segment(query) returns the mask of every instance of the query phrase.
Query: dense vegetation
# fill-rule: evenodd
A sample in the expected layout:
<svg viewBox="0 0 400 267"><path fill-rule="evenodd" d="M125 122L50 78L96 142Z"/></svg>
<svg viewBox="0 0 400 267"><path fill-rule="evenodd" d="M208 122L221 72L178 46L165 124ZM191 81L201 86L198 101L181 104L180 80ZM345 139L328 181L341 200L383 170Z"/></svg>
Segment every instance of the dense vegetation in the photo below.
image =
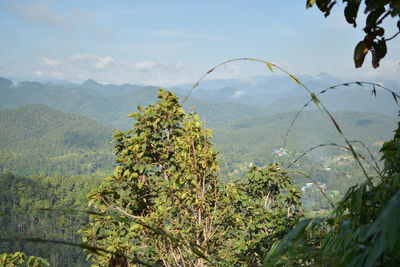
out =
<svg viewBox="0 0 400 267"><path fill-rule="evenodd" d="M350 187L344 198L336 205L331 217L306 220L297 225L295 229L274 247L265 259L266 266L290 266L302 264L325 266L337 265L344 266L398 266L400 262L400 227L399 223L400 193L399 171L400 141L400 123L393 139L385 143L382 148L383 158L385 162L385 167L376 183L366 182Z"/></svg>
<svg viewBox="0 0 400 267"><path fill-rule="evenodd" d="M58 174L69 175L74 175L94 172L98 170L111 170L113 160L109 143L111 133L111 129L81 116L62 113L43 105L31 104L12 110L0 111L0 122L2 126L0 130L0 168L4 171L10 171L25 175L39 174L48 175Z"/></svg>
<svg viewBox="0 0 400 267"><path fill-rule="evenodd" d="M80 243L81 237L77 232L82 225L86 223L88 218L86 213L68 211L72 209L87 209L86 195L100 183L99 175L71 176L35 176L31 177L17 176L10 173L2 173L0 177L0 183L2 187L0 194L0 216L0 238L26 237L56 240L66 240L72 242ZM17 251L23 251L28 255L39 255L47 259L52 265L65 266L86 266L84 253L81 248L76 248L44 243L30 243L8 242L1 241L0 246L0 251L9 253Z"/></svg>
<svg viewBox="0 0 400 267"><path fill-rule="evenodd" d="M140 107L138 113L130 114L138 121L132 131L120 132L115 135L115 144L118 165L113 174L91 197L97 211L102 214L91 216L91 223L83 230L86 241L90 244L126 255L133 255L142 260L167 266L205 266L214 261L223 266L246 266L260 264L262 256L275 241L282 237L298 220L300 214L300 193L291 184L290 178L275 165L258 168L254 168L244 181L223 185L218 175L219 168L216 153L212 151L212 145L209 139L210 131L203 128L195 114L185 114L174 94L160 89L157 103L144 110ZM114 265L128 266L138 261L106 255L94 258L100 266ZM153 229L160 228L169 234L161 234Z"/></svg>

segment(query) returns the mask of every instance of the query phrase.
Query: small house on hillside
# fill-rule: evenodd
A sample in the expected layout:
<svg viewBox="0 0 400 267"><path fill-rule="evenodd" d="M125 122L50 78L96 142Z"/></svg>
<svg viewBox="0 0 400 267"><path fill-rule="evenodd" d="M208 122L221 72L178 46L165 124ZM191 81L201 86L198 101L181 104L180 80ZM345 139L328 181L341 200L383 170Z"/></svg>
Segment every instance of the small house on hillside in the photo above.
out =
<svg viewBox="0 0 400 267"><path fill-rule="evenodd" d="M312 182L310 183L306 183L306 185L302 186L301 189L303 191L305 191L309 189L317 189L319 188L325 190L327 186L325 183L315 182L317 183Z"/></svg>
<svg viewBox="0 0 400 267"><path fill-rule="evenodd" d="M280 149L273 149L273 153L274 153L279 156L283 156L287 154L287 149L283 148L278 148Z"/></svg>

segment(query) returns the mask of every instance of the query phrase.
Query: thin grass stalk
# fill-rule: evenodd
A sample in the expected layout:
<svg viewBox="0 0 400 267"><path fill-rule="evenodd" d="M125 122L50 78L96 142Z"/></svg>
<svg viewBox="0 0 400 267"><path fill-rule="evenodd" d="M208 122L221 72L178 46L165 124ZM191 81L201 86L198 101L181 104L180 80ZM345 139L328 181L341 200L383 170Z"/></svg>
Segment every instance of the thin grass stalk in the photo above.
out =
<svg viewBox="0 0 400 267"><path fill-rule="evenodd" d="M362 141L358 140L352 140L354 141L349 141L353 143L358 143L362 145L367 151L371 158L371 159L375 165L377 171L378 170L379 172L381 177L382 177L382 173L378 164L378 162L375 158L373 154L369 148Z"/></svg>
<svg viewBox="0 0 400 267"><path fill-rule="evenodd" d="M397 105L399 105L398 100L400 97L397 93L390 89L379 84L371 82L357 81L353 81L355 82L350 82L338 84L329 87L322 90L316 94L317 97L331 90L336 89L340 87L346 87L355 84L359 86L363 86L363 84L372 85L373 87L371 94L375 96L376 96L376 87L378 87L392 94L393 98L394 98ZM312 97L309 101L304 104L300 110L298 110L294 118L291 122L285 134L284 140L283 143L283 147L287 146L286 145L288 136L295 122L306 107L313 101Z"/></svg>

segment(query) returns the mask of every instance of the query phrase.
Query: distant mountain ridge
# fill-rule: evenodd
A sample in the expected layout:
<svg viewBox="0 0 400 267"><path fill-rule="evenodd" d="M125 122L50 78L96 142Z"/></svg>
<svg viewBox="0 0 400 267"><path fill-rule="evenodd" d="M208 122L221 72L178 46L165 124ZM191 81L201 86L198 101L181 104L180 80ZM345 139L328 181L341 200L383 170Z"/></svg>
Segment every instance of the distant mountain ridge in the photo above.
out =
<svg viewBox="0 0 400 267"><path fill-rule="evenodd" d="M95 120L114 128L126 129L130 127L132 121L126 116L135 110L138 105L147 105L156 101L156 87L125 84L121 85L104 85L91 79L79 84L70 84L60 85L35 82L21 82L15 85L11 80L0 78L0 110L34 103L47 105L63 112L79 114ZM205 80L193 91L185 105L187 110L193 107L210 125L226 123L261 115L268 115L299 110L310 98L304 89L298 86L286 76L261 76L248 80L231 79L227 80ZM388 115L396 115L398 110L390 94L378 91L377 100L372 97L369 91L358 86L352 86L330 91L320 97L330 110L345 110L365 112L376 112ZM334 83L340 83L338 79L324 72L314 77L308 75L300 76L304 83L316 92L329 87ZM171 88L182 99L187 95L188 91L179 87Z"/></svg>
<svg viewBox="0 0 400 267"><path fill-rule="evenodd" d="M93 81L88 81L85 89L80 85L64 87L65 86L47 85L36 82L22 82L15 86L10 86L4 81L5 86L0 87L0 109L14 108L28 104L43 104L63 112L79 114L98 121L114 128L120 128L125 129L131 126L132 120L126 116L135 111L138 105L147 105L155 102L157 91L156 87L144 87L132 88L135 86L127 85L126 87L129 92L124 94L117 94L101 93L105 90L114 90L125 88L124 85L120 86L100 86ZM210 103L194 98L189 98L184 107L188 110L192 107L196 107L196 111L201 115L205 117L209 123L224 123L241 118L251 117L255 114L268 114L269 110L243 105L245 104L221 103ZM101 89L94 89L94 87L100 87ZM179 98L184 99L183 94Z"/></svg>

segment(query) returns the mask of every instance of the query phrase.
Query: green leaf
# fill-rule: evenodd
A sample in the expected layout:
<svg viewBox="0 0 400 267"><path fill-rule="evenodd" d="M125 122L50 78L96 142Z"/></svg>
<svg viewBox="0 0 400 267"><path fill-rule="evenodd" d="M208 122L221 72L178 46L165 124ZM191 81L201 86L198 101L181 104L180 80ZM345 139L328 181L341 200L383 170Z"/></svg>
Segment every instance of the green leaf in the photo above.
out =
<svg viewBox="0 0 400 267"><path fill-rule="evenodd" d="M192 86L192 90L193 89L199 86L200 83L198 81Z"/></svg>
<svg viewBox="0 0 400 267"><path fill-rule="evenodd" d="M128 115L128 117L132 117L136 120L140 119L139 118L139 114L135 112L136 113L132 113Z"/></svg>
<svg viewBox="0 0 400 267"><path fill-rule="evenodd" d="M318 106L320 105L320 102L318 98L315 94L316 93L312 93L310 94L311 98L311 99L314 104Z"/></svg>
<svg viewBox="0 0 400 267"><path fill-rule="evenodd" d="M376 52L376 56L379 57L379 60L385 57L387 53L387 48L386 41L384 40L379 40L378 42L374 42L372 45Z"/></svg>
<svg viewBox="0 0 400 267"><path fill-rule="evenodd" d="M358 68L362 66L366 55L368 53L369 49L367 45L364 41L360 41L355 48L354 53L353 60L354 58L355 67Z"/></svg>
<svg viewBox="0 0 400 267"><path fill-rule="evenodd" d="M306 7L306 8L310 8L311 7L315 4L316 0L307 0Z"/></svg>
<svg viewBox="0 0 400 267"><path fill-rule="evenodd" d="M371 93L375 98L376 96L376 88L374 84L373 83L373 88L371 92Z"/></svg>
<svg viewBox="0 0 400 267"><path fill-rule="evenodd" d="M344 11L345 16L346 20L349 24L353 24L354 27L358 26L357 25L356 21L357 15L361 1L352 1L346 0L348 1Z"/></svg>
<svg viewBox="0 0 400 267"><path fill-rule="evenodd" d="M269 70L273 73L274 73L273 67L271 63L267 61L265 61L265 63Z"/></svg>
<svg viewBox="0 0 400 267"><path fill-rule="evenodd" d="M394 92L391 92L392 95L397 105L399 105L398 101L397 96Z"/></svg>

